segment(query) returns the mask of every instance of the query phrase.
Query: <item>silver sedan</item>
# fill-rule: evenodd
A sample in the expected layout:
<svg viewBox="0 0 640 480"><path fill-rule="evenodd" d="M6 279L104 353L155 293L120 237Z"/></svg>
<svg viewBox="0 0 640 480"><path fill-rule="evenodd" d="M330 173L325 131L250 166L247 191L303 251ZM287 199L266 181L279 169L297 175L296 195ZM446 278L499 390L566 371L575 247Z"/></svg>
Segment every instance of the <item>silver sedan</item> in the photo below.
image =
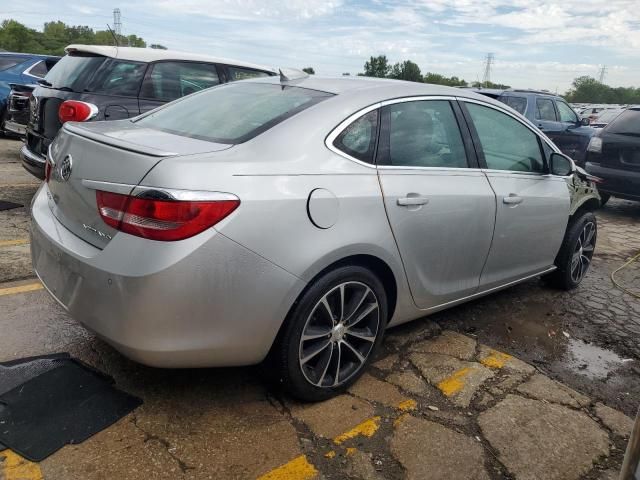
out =
<svg viewBox="0 0 640 480"><path fill-rule="evenodd" d="M568 289L578 285L587 271L595 248L598 195L592 183L540 131L506 105L464 90L415 83L357 78L289 78L282 76L223 85L195 94L130 120L65 125L49 149L45 180L32 203L32 257L35 270L52 296L76 319L129 358L157 367L205 367L255 364L266 360L277 380L292 394L309 401L327 398L344 390L358 378L381 342L385 329L541 275L551 284Z"/></svg>

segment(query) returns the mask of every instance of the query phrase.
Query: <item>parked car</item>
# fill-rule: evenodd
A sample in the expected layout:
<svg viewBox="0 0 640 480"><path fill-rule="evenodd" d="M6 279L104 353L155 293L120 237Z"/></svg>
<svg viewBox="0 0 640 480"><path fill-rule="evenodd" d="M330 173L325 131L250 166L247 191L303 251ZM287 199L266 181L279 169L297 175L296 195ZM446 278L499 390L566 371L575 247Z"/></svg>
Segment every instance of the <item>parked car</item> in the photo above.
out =
<svg viewBox="0 0 640 480"><path fill-rule="evenodd" d="M16 53L0 52L0 132L5 132L5 126L7 102L7 98L10 92L10 83L27 84L32 84L44 77L53 66L58 61L59 57L21 53Z"/></svg>
<svg viewBox="0 0 640 480"><path fill-rule="evenodd" d="M63 123L69 121L115 120L133 117L181 97L218 84L232 81L276 74L271 68L239 61L168 50L86 45L70 45L65 50L67 54L34 91L30 103L31 113L26 135L26 142L21 151L22 165L35 176L44 178L45 157L47 149Z"/></svg>
<svg viewBox="0 0 640 480"><path fill-rule="evenodd" d="M590 126L594 128L603 128L612 121L625 110L621 108L622 109L607 109L602 111L594 116L590 121Z"/></svg>
<svg viewBox="0 0 640 480"><path fill-rule="evenodd" d="M26 128L29 118L30 111L29 108L29 102L36 85L24 85L12 83L9 85L11 89L8 97L4 125L5 132L18 136L24 137L26 133Z"/></svg>
<svg viewBox="0 0 640 480"><path fill-rule="evenodd" d="M541 275L550 283L566 290L578 286L588 269L595 248L597 224L592 210L600 206L596 188L544 134L499 101L455 88L379 79L295 77L253 79L201 91L131 120L65 124L49 150L46 178L32 203L31 251L34 268L46 288L71 315L130 358L156 367L204 367L254 364L265 360L280 383L300 399L319 400L346 390L362 372L382 340L385 327L397 325Z"/></svg>
<svg viewBox="0 0 640 480"><path fill-rule="evenodd" d="M476 89L477 92L495 98L508 105L519 113L523 115L533 123L551 139L560 149L564 153L579 163L584 161L585 151L591 137L596 131L589 126L589 121L585 119L581 120L575 112L562 97L543 91L510 89L506 90Z"/></svg>
<svg viewBox="0 0 640 480"><path fill-rule="evenodd" d="M640 201L640 106L635 106L627 109L601 130L591 140L588 146L585 167L588 172L602 179L598 187L604 205L611 196L631 200Z"/></svg>

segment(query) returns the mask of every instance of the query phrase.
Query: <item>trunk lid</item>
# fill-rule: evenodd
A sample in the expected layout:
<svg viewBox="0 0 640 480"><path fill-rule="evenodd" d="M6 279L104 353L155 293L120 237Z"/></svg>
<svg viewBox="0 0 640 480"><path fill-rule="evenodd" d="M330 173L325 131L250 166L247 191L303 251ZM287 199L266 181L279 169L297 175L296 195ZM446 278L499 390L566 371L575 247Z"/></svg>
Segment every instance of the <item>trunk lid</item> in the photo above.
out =
<svg viewBox="0 0 640 480"><path fill-rule="evenodd" d="M48 185L50 193L49 205L53 214L62 224L76 235L98 248L104 248L117 231L104 223L99 214L96 199L96 189L103 189L118 193L128 194L156 164L165 158L229 149L231 145L219 144L173 135L155 130L137 127L128 120L111 122L99 122L88 124L66 124L52 145L50 151L54 166Z"/></svg>

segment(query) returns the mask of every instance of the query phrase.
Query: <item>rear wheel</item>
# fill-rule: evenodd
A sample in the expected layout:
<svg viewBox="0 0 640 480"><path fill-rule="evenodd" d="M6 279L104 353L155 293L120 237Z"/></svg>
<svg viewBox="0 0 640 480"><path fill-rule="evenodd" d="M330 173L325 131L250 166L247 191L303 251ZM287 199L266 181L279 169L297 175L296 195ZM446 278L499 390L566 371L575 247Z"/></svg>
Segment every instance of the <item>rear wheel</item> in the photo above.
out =
<svg viewBox="0 0 640 480"><path fill-rule="evenodd" d="M558 288L569 290L577 287L581 282L589 269L594 252L597 238L597 223L595 215L591 212L585 212L579 217L572 220L568 228L563 242L555 262L557 270L546 276L545 280L551 285Z"/></svg>
<svg viewBox="0 0 640 480"><path fill-rule="evenodd" d="M272 353L276 373L285 390L297 398L308 401L317 401L327 399L344 391L355 382L365 369L382 339L387 319L387 300L383 285L372 272L360 266L344 266L323 275L303 294L290 313Z"/></svg>

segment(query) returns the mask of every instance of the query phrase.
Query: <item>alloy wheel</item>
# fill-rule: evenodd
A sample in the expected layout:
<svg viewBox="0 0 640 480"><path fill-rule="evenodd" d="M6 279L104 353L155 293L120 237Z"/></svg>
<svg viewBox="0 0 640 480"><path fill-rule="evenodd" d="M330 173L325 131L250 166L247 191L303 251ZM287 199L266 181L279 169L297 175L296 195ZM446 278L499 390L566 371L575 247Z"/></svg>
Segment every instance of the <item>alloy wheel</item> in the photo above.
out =
<svg viewBox="0 0 640 480"><path fill-rule="evenodd" d="M317 302L306 321L299 344L299 363L306 380L318 387L336 387L346 382L362 368L374 346L380 326L380 309L378 299L372 289L363 283L350 280L334 287Z"/></svg>
<svg viewBox="0 0 640 480"><path fill-rule="evenodd" d="M586 222L579 236L571 258L570 272L572 280L577 283L581 281L589 268L594 252L596 227L594 222Z"/></svg>

